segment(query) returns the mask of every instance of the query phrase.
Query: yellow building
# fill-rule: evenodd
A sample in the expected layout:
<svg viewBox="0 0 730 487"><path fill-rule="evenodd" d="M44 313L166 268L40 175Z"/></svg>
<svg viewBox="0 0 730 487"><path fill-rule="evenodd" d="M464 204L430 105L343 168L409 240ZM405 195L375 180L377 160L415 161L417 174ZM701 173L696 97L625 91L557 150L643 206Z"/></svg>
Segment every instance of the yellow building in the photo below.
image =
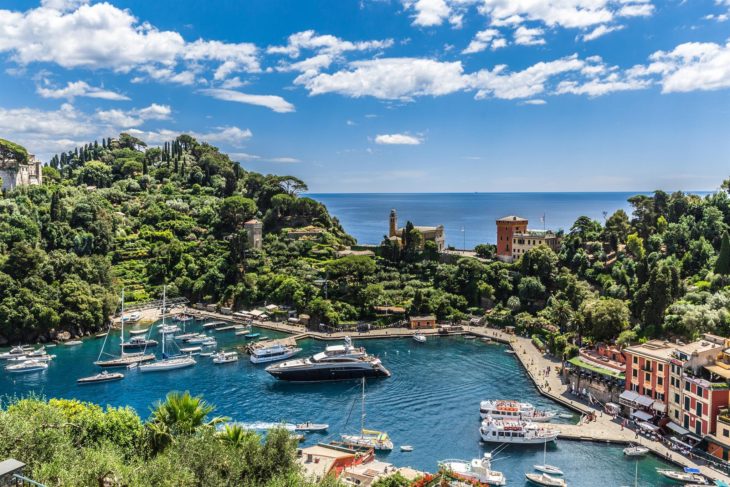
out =
<svg viewBox="0 0 730 487"><path fill-rule="evenodd" d="M524 232L518 233L514 233L512 237L512 260L516 260L530 250L540 245L544 245L550 248L555 252L559 252L561 239L558 235L551 231L531 230L529 229Z"/></svg>

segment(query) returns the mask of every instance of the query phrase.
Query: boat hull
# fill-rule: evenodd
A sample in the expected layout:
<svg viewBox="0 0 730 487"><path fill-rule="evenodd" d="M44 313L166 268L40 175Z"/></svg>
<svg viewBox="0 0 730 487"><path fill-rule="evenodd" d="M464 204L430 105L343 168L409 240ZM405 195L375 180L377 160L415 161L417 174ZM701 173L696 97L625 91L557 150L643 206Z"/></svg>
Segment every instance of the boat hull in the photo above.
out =
<svg viewBox="0 0 730 487"><path fill-rule="evenodd" d="M103 383L112 382L124 379L124 374L109 374L104 377L96 376L78 379L77 382L78 385L89 385Z"/></svg>
<svg viewBox="0 0 730 487"><path fill-rule="evenodd" d="M290 358L294 356L299 353L302 349L296 349L281 355L263 356L258 356L253 353L250 357L250 361L255 364L269 363L274 362L285 360Z"/></svg>
<svg viewBox="0 0 730 487"><path fill-rule="evenodd" d="M151 361L155 359L155 355L151 354L147 354L141 355L128 356L121 358L106 360L102 360L94 362L94 364L100 367L105 368L119 368L126 367L131 364L136 363L142 363Z"/></svg>
<svg viewBox="0 0 730 487"><path fill-rule="evenodd" d="M357 368L318 368L294 370L278 369L267 368L266 370L278 380L294 382L316 382L327 381L350 380L366 378L378 378L387 377L390 375L385 369L370 367L366 368L361 367Z"/></svg>
<svg viewBox="0 0 730 487"><path fill-rule="evenodd" d="M164 361L139 366L138 369L141 372L161 372L173 370L194 366L197 363L193 360L189 361L179 361L175 361L163 362Z"/></svg>

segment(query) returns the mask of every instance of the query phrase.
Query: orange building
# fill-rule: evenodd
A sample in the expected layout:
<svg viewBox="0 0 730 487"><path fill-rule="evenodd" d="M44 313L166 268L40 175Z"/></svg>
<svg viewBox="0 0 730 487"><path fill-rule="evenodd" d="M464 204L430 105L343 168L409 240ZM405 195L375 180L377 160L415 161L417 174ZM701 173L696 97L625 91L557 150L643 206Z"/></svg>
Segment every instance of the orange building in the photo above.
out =
<svg viewBox="0 0 730 487"><path fill-rule="evenodd" d="M503 260L511 261L513 255L512 248L513 236L517 233L523 233L527 232L528 220L517 216L508 216L496 220L497 230L497 257Z"/></svg>
<svg viewBox="0 0 730 487"><path fill-rule="evenodd" d="M410 329L436 328L436 316L417 316L415 317L410 317Z"/></svg>

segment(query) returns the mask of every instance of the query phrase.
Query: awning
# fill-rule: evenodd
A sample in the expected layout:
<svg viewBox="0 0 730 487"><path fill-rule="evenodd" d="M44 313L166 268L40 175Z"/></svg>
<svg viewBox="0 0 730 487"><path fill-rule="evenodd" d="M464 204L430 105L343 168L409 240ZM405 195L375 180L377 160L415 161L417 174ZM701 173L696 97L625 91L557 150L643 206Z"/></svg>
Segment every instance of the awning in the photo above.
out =
<svg viewBox="0 0 730 487"><path fill-rule="evenodd" d="M647 431L654 432L658 431L659 427L656 426L650 423L643 421L638 423L638 426L643 429Z"/></svg>
<svg viewBox="0 0 730 487"><path fill-rule="evenodd" d="M691 433L686 434L686 439L690 439L695 442L698 443L702 441L701 438L700 438L695 435Z"/></svg>
<svg viewBox="0 0 730 487"><path fill-rule="evenodd" d="M652 419L652 415L649 414L643 411L637 410L632 413L631 416L643 421L647 421L651 419Z"/></svg>
<svg viewBox="0 0 730 487"><path fill-rule="evenodd" d="M694 448L690 445L680 440L675 437L669 437L670 441L681 447L689 449L690 449Z"/></svg>
<svg viewBox="0 0 730 487"><path fill-rule="evenodd" d="M680 435L685 435L689 433L689 431L673 422L670 421L670 422L665 425L667 428L671 430Z"/></svg>
<svg viewBox="0 0 730 487"><path fill-rule="evenodd" d="M640 395L636 398L635 402L645 407L649 407L654 403L654 399L651 398L647 396L641 395Z"/></svg>
<svg viewBox="0 0 730 487"><path fill-rule="evenodd" d="M665 412L666 410L666 404L662 402L658 401L656 401L652 404L652 408L657 411L660 412Z"/></svg>
<svg viewBox="0 0 730 487"><path fill-rule="evenodd" d="M620 394L619 398L629 402L635 402L638 396L639 396L636 392L628 390L626 390Z"/></svg>

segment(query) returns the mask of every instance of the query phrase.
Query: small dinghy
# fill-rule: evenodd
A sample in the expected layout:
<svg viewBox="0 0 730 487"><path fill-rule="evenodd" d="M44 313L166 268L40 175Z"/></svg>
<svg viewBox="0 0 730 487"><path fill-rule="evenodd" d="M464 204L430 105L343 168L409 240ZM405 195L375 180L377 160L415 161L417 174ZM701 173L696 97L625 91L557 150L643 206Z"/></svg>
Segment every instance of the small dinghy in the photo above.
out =
<svg viewBox="0 0 730 487"><path fill-rule="evenodd" d="M564 479L551 476L545 473L536 474L534 473L525 473L527 480L536 484L545 486L550 487L567 487L567 483Z"/></svg>
<svg viewBox="0 0 730 487"><path fill-rule="evenodd" d="M491 343L491 338L487 337L482 337L480 340L485 343Z"/></svg>
<svg viewBox="0 0 730 487"><path fill-rule="evenodd" d="M572 414L566 413L562 413L558 415L559 418L566 419L573 419L574 416Z"/></svg>
<svg viewBox="0 0 730 487"><path fill-rule="evenodd" d="M623 449L624 455L631 457L636 457L646 455L649 451L649 449L645 447L638 445L630 446Z"/></svg>
<svg viewBox="0 0 730 487"><path fill-rule="evenodd" d="M77 384L81 385L85 385L99 383L110 382L120 380L124 378L124 374L116 372L112 373L105 371L100 372L102 373L97 374L87 377L81 378L77 380Z"/></svg>
<svg viewBox="0 0 730 487"><path fill-rule="evenodd" d="M474 335L465 335L464 338L466 340L475 340L477 337Z"/></svg>
<svg viewBox="0 0 730 487"><path fill-rule="evenodd" d="M202 347L200 346L195 346L191 347L188 347L180 348L180 352L184 354L193 355L198 355L202 351Z"/></svg>
<svg viewBox="0 0 730 487"><path fill-rule="evenodd" d="M95 338L97 339L106 338L104 337L108 336L108 332L102 332L95 334Z"/></svg>
<svg viewBox="0 0 730 487"><path fill-rule="evenodd" d="M295 425L295 431L310 432L318 432L327 431L329 424L320 424L308 422Z"/></svg>
<svg viewBox="0 0 730 487"><path fill-rule="evenodd" d="M510 354L515 354L516 352L514 350L510 349L506 349L505 352L505 353Z"/></svg>
<svg viewBox="0 0 730 487"><path fill-rule="evenodd" d="M143 328L145 329L141 329L131 330L130 329L129 334L134 336L135 335L140 335L144 334L148 332L149 328Z"/></svg>
<svg viewBox="0 0 730 487"><path fill-rule="evenodd" d="M83 342L80 340L73 340L65 342L64 341L64 345L67 346L73 346L82 345Z"/></svg>
<svg viewBox="0 0 730 487"><path fill-rule="evenodd" d="M409 445L401 445L400 450L400 451L405 452L412 452L413 450L413 446Z"/></svg>
<svg viewBox="0 0 730 487"><path fill-rule="evenodd" d="M418 333L417 333L413 335L413 340L419 343L424 343L427 341L427 337L425 335Z"/></svg>
<svg viewBox="0 0 730 487"><path fill-rule="evenodd" d="M247 339L252 339L257 338L262 334L258 333L247 333L242 336Z"/></svg>

